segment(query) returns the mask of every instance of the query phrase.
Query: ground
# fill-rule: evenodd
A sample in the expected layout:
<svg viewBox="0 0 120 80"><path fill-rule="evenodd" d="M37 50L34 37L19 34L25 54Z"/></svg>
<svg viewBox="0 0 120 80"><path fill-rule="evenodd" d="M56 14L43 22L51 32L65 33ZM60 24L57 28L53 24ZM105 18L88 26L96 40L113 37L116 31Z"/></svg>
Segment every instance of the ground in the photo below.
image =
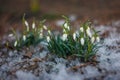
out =
<svg viewBox="0 0 120 80"><path fill-rule="evenodd" d="M120 80L120 35L120 10L119 12L120 6L120 1L118 0L95 0L91 1L79 0L52 0L52 2L49 0L41 0L40 3L40 11L36 14L32 14L29 7L29 0L9 0L11 1L4 0L0 0L0 6L1 4L0 11L0 36L1 34L0 43L0 80ZM78 58L74 59L72 58L68 59L60 58L56 56L51 54L44 45L44 43L40 43L39 45L35 47L31 46L28 48L24 48L21 50L17 50L11 46L7 46L6 43L14 39L13 37L7 37L10 32L10 28L13 27L18 31L22 30L22 17L25 12L26 14L26 18L30 24L33 19L35 19L38 21L44 18L48 18L48 19L45 24L47 25L51 25L53 29L58 30L56 31L60 30L60 25L64 22L62 18L60 18L61 14L68 15L71 21L73 26L77 29L79 26L80 21L85 21L83 20L89 19L92 21L92 25L96 28L95 29L100 31L100 36L102 40L104 40L105 41L99 45L103 45L102 46L97 53L95 58L95 62L91 62L85 63L81 62Z"/></svg>

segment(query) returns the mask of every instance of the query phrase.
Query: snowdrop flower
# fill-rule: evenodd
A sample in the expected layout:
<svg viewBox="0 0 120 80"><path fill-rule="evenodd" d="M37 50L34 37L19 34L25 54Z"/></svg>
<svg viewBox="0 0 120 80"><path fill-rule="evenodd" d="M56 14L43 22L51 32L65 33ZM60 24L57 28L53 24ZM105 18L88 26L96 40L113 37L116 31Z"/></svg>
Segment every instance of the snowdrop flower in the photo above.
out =
<svg viewBox="0 0 120 80"><path fill-rule="evenodd" d="M62 39L64 42L67 38L67 34L63 34L62 37Z"/></svg>
<svg viewBox="0 0 120 80"><path fill-rule="evenodd" d="M100 42L100 39L97 35L96 40L98 42Z"/></svg>
<svg viewBox="0 0 120 80"><path fill-rule="evenodd" d="M32 28L35 29L35 23L33 21L32 26Z"/></svg>
<svg viewBox="0 0 120 80"><path fill-rule="evenodd" d="M89 26L86 31L86 32L89 37L93 37L92 36Z"/></svg>
<svg viewBox="0 0 120 80"><path fill-rule="evenodd" d="M70 30L70 28L66 22L64 25L64 26L66 29Z"/></svg>
<svg viewBox="0 0 120 80"><path fill-rule="evenodd" d="M16 41L15 40L14 47L16 47L18 42Z"/></svg>
<svg viewBox="0 0 120 80"><path fill-rule="evenodd" d="M76 40L76 33L73 33L73 39Z"/></svg>
<svg viewBox="0 0 120 80"><path fill-rule="evenodd" d="M50 42L50 37L49 36L45 37L47 38L47 42Z"/></svg>
<svg viewBox="0 0 120 80"><path fill-rule="evenodd" d="M81 32L84 32L84 30L82 26L80 29Z"/></svg>
<svg viewBox="0 0 120 80"><path fill-rule="evenodd" d="M48 30L48 33L51 34L51 32L52 31Z"/></svg>
<svg viewBox="0 0 120 80"><path fill-rule="evenodd" d="M43 38L43 34L41 32L39 36L41 38Z"/></svg>
<svg viewBox="0 0 120 80"><path fill-rule="evenodd" d="M94 43L95 39L94 35L91 39L91 42Z"/></svg>
<svg viewBox="0 0 120 80"><path fill-rule="evenodd" d="M12 37L13 35L14 34L9 34L8 37Z"/></svg>
<svg viewBox="0 0 120 80"><path fill-rule="evenodd" d="M23 39L25 42L26 38L26 37L27 36L23 35Z"/></svg>
<svg viewBox="0 0 120 80"><path fill-rule="evenodd" d="M47 30L47 28L44 24L43 28L46 30Z"/></svg>
<svg viewBox="0 0 120 80"><path fill-rule="evenodd" d="M68 26L67 22L66 24L65 22L64 27L67 28Z"/></svg>
<svg viewBox="0 0 120 80"><path fill-rule="evenodd" d="M29 31L29 25L27 21L25 21L25 24L27 28L27 31Z"/></svg>
<svg viewBox="0 0 120 80"><path fill-rule="evenodd" d="M84 45L84 38L81 38L80 42L81 40L81 45Z"/></svg>
<svg viewBox="0 0 120 80"><path fill-rule="evenodd" d="M63 29L63 33L66 33L66 31L67 30Z"/></svg>

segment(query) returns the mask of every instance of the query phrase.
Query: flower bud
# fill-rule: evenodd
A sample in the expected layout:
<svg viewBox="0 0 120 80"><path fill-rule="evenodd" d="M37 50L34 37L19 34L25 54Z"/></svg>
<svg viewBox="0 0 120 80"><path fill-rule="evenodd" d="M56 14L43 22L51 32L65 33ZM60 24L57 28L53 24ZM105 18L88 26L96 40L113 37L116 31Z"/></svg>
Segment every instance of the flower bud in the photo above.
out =
<svg viewBox="0 0 120 80"><path fill-rule="evenodd" d="M89 26L86 31L86 32L89 37L93 37L92 36Z"/></svg>
<svg viewBox="0 0 120 80"><path fill-rule="evenodd" d="M29 25L27 21L25 21L25 24L27 28L27 31L29 31Z"/></svg>
<svg viewBox="0 0 120 80"><path fill-rule="evenodd" d="M47 28L44 24L43 28L46 30L47 30Z"/></svg>
<svg viewBox="0 0 120 80"><path fill-rule="evenodd" d="M84 32L84 30L82 26L80 29L81 32Z"/></svg>
<svg viewBox="0 0 120 80"><path fill-rule="evenodd" d="M91 42L94 43L95 39L94 35L91 39Z"/></svg>
<svg viewBox="0 0 120 80"><path fill-rule="evenodd" d="M32 26L32 28L35 29L35 23L33 21Z"/></svg>
<svg viewBox="0 0 120 80"><path fill-rule="evenodd" d="M50 42L50 37L49 36L45 37L47 38L47 42Z"/></svg>
<svg viewBox="0 0 120 80"><path fill-rule="evenodd" d="M81 45L84 45L84 38L81 38L80 42L81 40Z"/></svg>
<svg viewBox="0 0 120 80"><path fill-rule="evenodd" d="M73 39L76 40L76 33L73 33Z"/></svg>
<svg viewBox="0 0 120 80"><path fill-rule="evenodd" d="M97 35L96 40L98 42L100 42L100 39Z"/></svg>
<svg viewBox="0 0 120 80"><path fill-rule="evenodd" d="M41 38L43 38L43 34L41 32L39 36Z"/></svg>
<svg viewBox="0 0 120 80"><path fill-rule="evenodd" d="M64 41L67 40L67 34L63 34L62 37L63 42Z"/></svg>
<svg viewBox="0 0 120 80"><path fill-rule="evenodd" d="M14 47L16 47L18 42L16 41L15 40Z"/></svg>
<svg viewBox="0 0 120 80"><path fill-rule="evenodd" d="M23 35L23 39L25 42L26 38L26 37L27 36Z"/></svg>
<svg viewBox="0 0 120 80"><path fill-rule="evenodd" d="M48 29L48 34L52 35L51 34L51 31L49 30Z"/></svg>
<svg viewBox="0 0 120 80"><path fill-rule="evenodd" d="M70 30L70 26L69 28L68 23L65 23L64 26L66 29Z"/></svg>

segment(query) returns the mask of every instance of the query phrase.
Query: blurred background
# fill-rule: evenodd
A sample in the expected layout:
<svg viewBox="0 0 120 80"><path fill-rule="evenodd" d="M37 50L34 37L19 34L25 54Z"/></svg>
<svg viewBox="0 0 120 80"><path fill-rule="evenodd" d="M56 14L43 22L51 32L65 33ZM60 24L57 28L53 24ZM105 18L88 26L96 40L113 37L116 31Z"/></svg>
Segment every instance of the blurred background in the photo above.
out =
<svg viewBox="0 0 120 80"><path fill-rule="evenodd" d="M50 22L51 24L58 19L61 19L61 15L65 15L70 16L72 20L78 20L83 21L88 19L99 22L101 24L105 24L112 21L120 20L120 0L0 0L0 36L1 36L6 33L10 29L8 28L14 27L20 29L22 26L22 18L25 12L26 16L24 17L29 21L34 19L38 20L47 19L47 22Z"/></svg>

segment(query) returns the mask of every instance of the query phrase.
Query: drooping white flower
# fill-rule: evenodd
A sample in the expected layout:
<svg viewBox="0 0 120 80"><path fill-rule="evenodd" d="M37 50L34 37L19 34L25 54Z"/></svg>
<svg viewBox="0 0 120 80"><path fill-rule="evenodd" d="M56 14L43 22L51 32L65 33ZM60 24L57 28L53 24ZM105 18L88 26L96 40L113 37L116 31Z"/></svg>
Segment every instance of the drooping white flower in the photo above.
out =
<svg viewBox="0 0 120 80"><path fill-rule="evenodd" d="M68 24L66 22L64 25L65 28L68 28Z"/></svg>
<svg viewBox="0 0 120 80"><path fill-rule="evenodd" d="M66 24L65 22L64 27L69 30L70 30L70 28L67 22Z"/></svg>
<svg viewBox="0 0 120 80"><path fill-rule="evenodd" d="M41 32L39 36L41 38L43 38L43 34Z"/></svg>
<svg viewBox="0 0 120 80"><path fill-rule="evenodd" d="M23 35L23 39L25 42L26 38L26 37L27 36Z"/></svg>
<svg viewBox="0 0 120 80"><path fill-rule="evenodd" d="M80 41L81 41L81 45L84 45L84 38L81 38Z"/></svg>
<svg viewBox="0 0 120 80"><path fill-rule="evenodd" d="M97 35L96 40L98 42L100 42L100 39Z"/></svg>
<svg viewBox="0 0 120 80"><path fill-rule="evenodd" d="M46 25L45 24L43 27L46 31L47 29Z"/></svg>
<svg viewBox="0 0 120 80"><path fill-rule="evenodd" d="M12 37L13 35L14 34L9 34L8 37Z"/></svg>
<svg viewBox="0 0 120 80"><path fill-rule="evenodd" d="M82 26L80 29L81 32L84 32L84 30Z"/></svg>
<svg viewBox="0 0 120 80"><path fill-rule="evenodd" d="M63 29L63 33L66 33L66 31L67 30Z"/></svg>
<svg viewBox="0 0 120 80"><path fill-rule="evenodd" d="M76 40L76 33L73 33L73 39Z"/></svg>
<svg viewBox="0 0 120 80"><path fill-rule="evenodd" d="M51 34L51 32L52 31L48 30L48 34Z"/></svg>
<svg viewBox="0 0 120 80"><path fill-rule="evenodd" d="M95 39L94 35L93 37L92 35L91 42L94 43Z"/></svg>
<svg viewBox="0 0 120 80"><path fill-rule="evenodd" d="M49 41L50 43L50 36L47 36L46 38L48 43Z"/></svg>
<svg viewBox="0 0 120 80"><path fill-rule="evenodd" d="M16 47L18 42L16 41L15 40L14 47Z"/></svg>
<svg viewBox="0 0 120 80"><path fill-rule="evenodd" d="M64 41L67 40L67 34L63 34L62 37L63 42Z"/></svg>
<svg viewBox="0 0 120 80"><path fill-rule="evenodd" d="M27 31L29 31L29 25L27 21L25 21L25 24L27 28Z"/></svg>
<svg viewBox="0 0 120 80"><path fill-rule="evenodd" d="M35 23L33 21L32 25L32 29L35 29Z"/></svg>
<svg viewBox="0 0 120 80"><path fill-rule="evenodd" d="M89 27L88 27L86 31L86 32L89 37L92 37L92 34Z"/></svg>

